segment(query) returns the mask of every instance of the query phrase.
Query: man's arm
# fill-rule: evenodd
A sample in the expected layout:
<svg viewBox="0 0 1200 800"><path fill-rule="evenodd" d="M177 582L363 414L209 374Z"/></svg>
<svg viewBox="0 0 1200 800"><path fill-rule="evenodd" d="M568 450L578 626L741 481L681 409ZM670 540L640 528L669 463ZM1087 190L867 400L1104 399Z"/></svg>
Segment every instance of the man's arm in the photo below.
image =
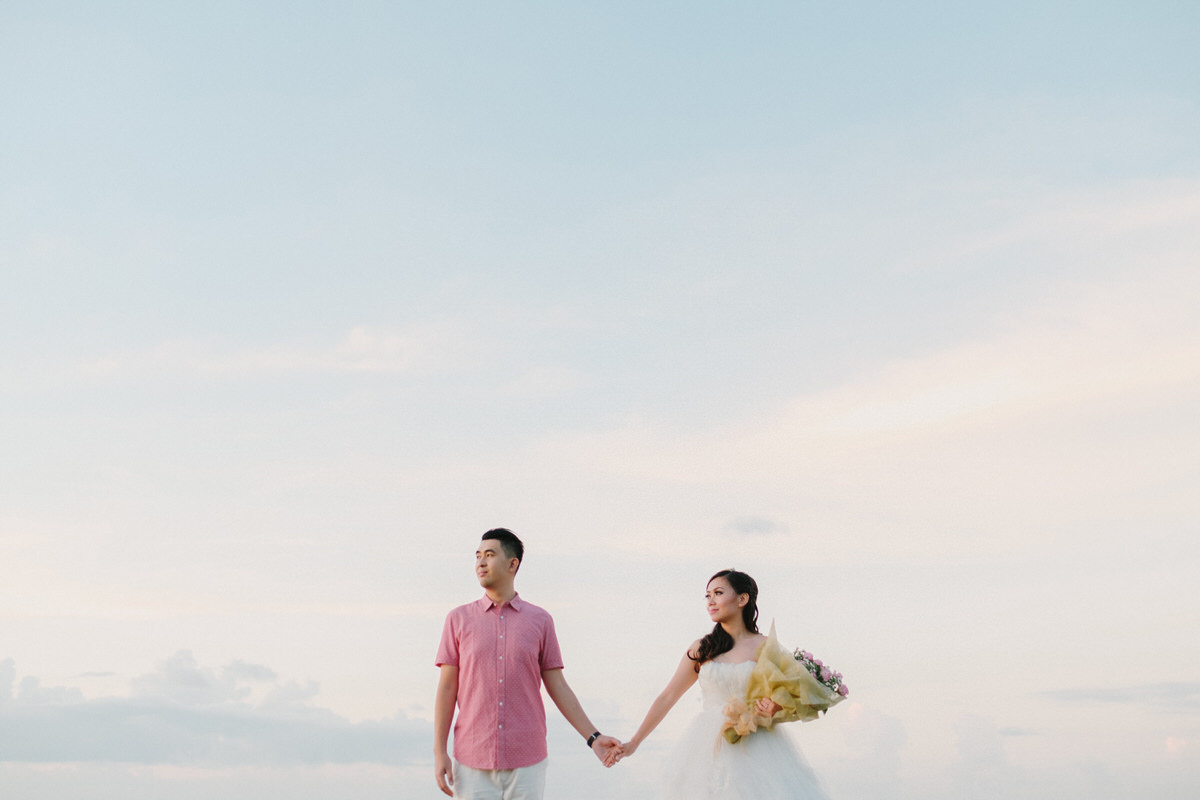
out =
<svg viewBox="0 0 1200 800"><path fill-rule="evenodd" d="M567 683L561 668L547 670L542 672L542 679L548 694L565 718L585 740L598 730L587 716L573 691ZM605 766L611 766L619 759L621 752L620 740L610 736L600 736L591 745L593 751Z"/></svg>
<svg viewBox="0 0 1200 800"><path fill-rule="evenodd" d="M453 767L447 748L448 737L456 705L458 689L458 666L442 665L435 701L434 718L434 738L435 776L438 786L445 795L453 796Z"/></svg>

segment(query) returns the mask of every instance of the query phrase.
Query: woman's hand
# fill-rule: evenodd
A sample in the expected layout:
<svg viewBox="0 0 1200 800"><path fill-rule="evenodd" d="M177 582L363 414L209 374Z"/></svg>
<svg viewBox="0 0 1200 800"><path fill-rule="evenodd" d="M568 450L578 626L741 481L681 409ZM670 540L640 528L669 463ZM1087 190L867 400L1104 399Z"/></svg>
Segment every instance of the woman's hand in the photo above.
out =
<svg viewBox="0 0 1200 800"><path fill-rule="evenodd" d="M638 747L638 743L631 741L630 742L626 742L621 745L622 753L622 757L627 757L632 755Z"/></svg>
<svg viewBox="0 0 1200 800"><path fill-rule="evenodd" d="M768 698L762 698L755 702L755 711L757 716L770 718L783 707Z"/></svg>
<svg viewBox="0 0 1200 800"><path fill-rule="evenodd" d="M601 736L593 743L592 748L605 767L610 767L617 763L620 759L622 754L620 741L614 737L608 736Z"/></svg>

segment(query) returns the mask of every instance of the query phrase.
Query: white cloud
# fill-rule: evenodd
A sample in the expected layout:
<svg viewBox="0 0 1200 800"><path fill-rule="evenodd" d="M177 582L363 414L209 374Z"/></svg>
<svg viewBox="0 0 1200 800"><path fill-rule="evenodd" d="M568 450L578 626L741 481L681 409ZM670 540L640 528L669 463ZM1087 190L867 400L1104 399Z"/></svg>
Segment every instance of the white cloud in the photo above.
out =
<svg viewBox="0 0 1200 800"><path fill-rule="evenodd" d="M751 515L736 517L726 524L725 528L728 532L750 537L762 537L784 535L788 532L788 527L778 521L764 516Z"/></svg>
<svg viewBox="0 0 1200 800"><path fill-rule="evenodd" d="M163 662L158 669L131 682L131 696L85 699L79 690L41 686L36 678L25 676L14 696L11 687L16 674L12 659L0 663L0 751L7 762L117 762L211 767L247 765L357 763L399 765L423 760L432 731L428 722L408 719L401 711L389 718L353 723L310 702L319 688L314 684L280 683L271 668L236 661L219 670L201 666L190 653L180 652ZM270 682L270 688L260 701L252 702L253 683Z"/></svg>
<svg viewBox="0 0 1200 800"><path fill-rule="evenodd" d="M837 751L830 761L827 779L836 790L836 797L882 797L902 783L901 772L908 737L904 721L858 702L852 701L836 710L843 718L838 721L845 738L845 746Z"/></svg>
<svg viewBox="0 0 1200 800"><path fill-rule="evenodd" d="M973 206L947 210L956 217L952 225L939 218L928 245L907 248L901 262L908 270L960 269L991 253L1012 253L1017 248L1033 245L1052 253L1067 253L1073 256L1089 249L1100 265L1113 256L1108 247L1122 248L1132 238L1138 239L1140 247L1133 257L1142 258L1170 251L1182 241L1191 241L1196 223L1200 218L1200 186L1189 180L1125 183L1114 189L1066 190L996 179L988 186L970 186L970 194L987 197L989 214L981 217ZM918 229L932 223L919 217L911 222ZM928 218L928 207L920 207L921 214Z"/></svg>
<svg viewBox="0 0 1200 800"><path fill-rule="evenodd" d="M851 527L874 546L948 545L933 538L940 530L963 546L959 531L984 526L1015 538L1068 514L1076 523L1104 503L1137 503L1133 487L1167 482L1187 466L1185 453L1200 447L1200 434L1190 410L1200 398L1200 315L1193 313L1200 277L1190 260L1176 257L1114 281L1060 282L1035 305L1011 309L981 327L973 339L910 354L853 376L839 385L813 390L712 426L688 427L640 413L597 429L547 436L532 447L528 463L557 465L556 481L604 479L673 487L673 496L688 490L695 514L719 517L714 532L734 515L721 506L738 495L740 516L761 516L791 530ZM621 543L649 553L663 540L646 534L656 513L648 508L635 535ZM896 532L918 517L924 530L920 537L898 537ZM750 497L761 497L763 507L746 506Z"/></svg>
<svg viewBox="0 0 1200 800"><path fill-rule="evenodd" d="M150 374L189 374L211 377L248 377L282 374L447 372L478 362L490 348L486 339L473 333L467 325L452 319L396 329L378 326L360 325L349 330L336 342L248 347L223 347L219 341L189 338L165 341L147 348L108 355L89 362L80 369L83 375L91 377L108 377Z"/></svg>
<svg viewBox="0 0 1200 800"><path fill-rule="evenodd" d="M1041 695L1056 701L1067 703L1130 705L1142 708L1166 709L1181 712L1200 711L1200 681L1155 683L1131 686L1118 686L1098 688L1080 688L1046 691Z"/></svg>
<svg viewBox="0 0 1200 800"><path fill-rule="evenodd" d="M975 714L965 712L960 714L954 725L955 741L958 758L950 767L951 784L956 796L975 798L1006 798L1028 795L1022 790L1017 772L1009 763L1003 747L1003 743L997 727L991 719Z"/></svg>
<svg viewBox="0 0 1200 800"><path fill-rule="evenodd" d="M151 765L89 762L36 764L0 761L0 784L4 789L5 800L46 800L50 798L83 798L110 797L125 800L153 800L195 798L221 798L225 800L263 800L267 798L287 798L291 800L323 800L352 797L356 800L393 800L403 798L433 797L432 769L428 766L353 764L324 764L252 765L232 767L204 767L162 764Z"/></svg>
<svg viewBox="0 0 1200 800"><path fill-rule="evenodd" d="M1200 277L1192 269L1179 269L1113 286L1085 287L1063 286L1055 299L1003 322L1005 331L948 349L899 360L838 388L797 400L759 440L827 442L826 451L885 436L957 434L969 427L1021 424L1028 420L1053 416L1103 413L1119 405L1155 403L1156 399L1200 388L1200 322L1187 299L1200 293Z"/></svg>

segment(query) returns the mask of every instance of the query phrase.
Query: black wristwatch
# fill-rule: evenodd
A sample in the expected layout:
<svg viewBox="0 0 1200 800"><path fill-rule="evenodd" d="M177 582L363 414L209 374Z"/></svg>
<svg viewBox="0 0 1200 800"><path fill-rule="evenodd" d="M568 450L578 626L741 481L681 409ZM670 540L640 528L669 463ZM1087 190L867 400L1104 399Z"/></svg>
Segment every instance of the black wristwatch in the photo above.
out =
<svg viewBox="0 0 1200 800"><path fill-rule="evenodd" d="M587 742L587 746L591 749L596 739L602 735L599 731L595 731L588 737Z"/></svg>

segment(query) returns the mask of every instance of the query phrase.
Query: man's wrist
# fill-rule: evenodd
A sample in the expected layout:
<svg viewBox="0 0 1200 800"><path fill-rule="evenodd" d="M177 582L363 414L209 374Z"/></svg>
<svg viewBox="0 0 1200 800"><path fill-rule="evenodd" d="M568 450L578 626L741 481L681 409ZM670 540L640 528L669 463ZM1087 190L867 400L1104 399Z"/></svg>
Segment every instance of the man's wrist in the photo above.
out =
<svg viewBox="0 0 1200 800"><path fill-rule="evenodd" d="M592 733L587 739L587 746L591 749L594 743L602 734L597 730Z"/></svg>

